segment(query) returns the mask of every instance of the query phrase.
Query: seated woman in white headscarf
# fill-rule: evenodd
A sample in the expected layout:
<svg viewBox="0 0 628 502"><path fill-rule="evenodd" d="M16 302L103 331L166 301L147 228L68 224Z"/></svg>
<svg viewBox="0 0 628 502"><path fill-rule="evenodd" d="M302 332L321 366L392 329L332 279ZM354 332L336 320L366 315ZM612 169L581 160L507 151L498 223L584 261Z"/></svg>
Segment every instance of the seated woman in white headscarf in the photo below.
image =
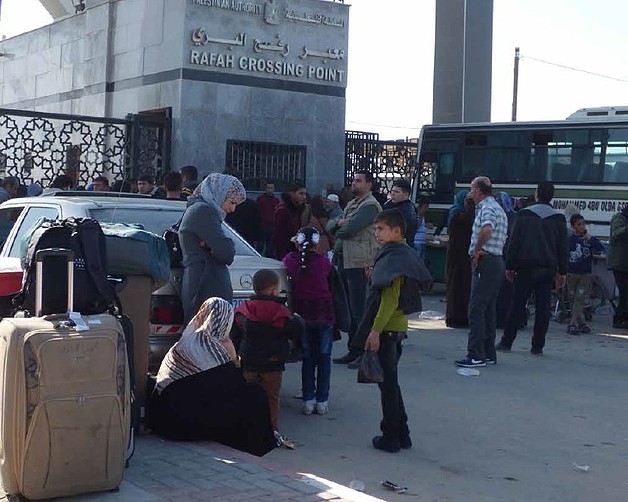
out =
<svg viewBox="0 0 628 502"><path fill-rule="evenodd" d="M235 254L235 246L232 240L225 235L222 226L226 214L234 211L237 205L246 200L246 192L241 182L234 176L216 173L208 175L194 191L193 195L188 200L188 206L180 224L179 236L183 258L184 269L181 296L186 324L208 297L219 297L231 302L233 294L229 272L227 267L233 262Z"/></svg>
<svg viewBox="0 0 628 502"><path fill-rule="evenodd" d="M246 383L240 370L234 363L237 356L229 335L233 320L233 309L230 303L222 299L213 297L205 301L194 318L190 321L181 338L167 353L158 372L156 386L151 398L149 413L150 424L154 431L170 439L179 440L212 440L261 457L276 446L268 403L264 390L258 385Z"/></svg>

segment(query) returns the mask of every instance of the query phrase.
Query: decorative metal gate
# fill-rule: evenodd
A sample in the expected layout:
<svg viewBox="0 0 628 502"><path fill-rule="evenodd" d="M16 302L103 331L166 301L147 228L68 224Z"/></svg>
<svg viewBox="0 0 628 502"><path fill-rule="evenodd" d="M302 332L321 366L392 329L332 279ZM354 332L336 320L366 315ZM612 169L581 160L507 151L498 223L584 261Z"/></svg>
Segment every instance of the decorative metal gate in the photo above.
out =
<svg viewBox="0 0 628 502"><path fill-rule="evenodd" d="M416 178L418 145L415 141L385 141L379 140L379 134L354 131L345 131L345 184L351 183L355 173L361 170L369 170L378 181L381 193L387 194L396 179L404 178L411 182Z"/></svg>
<svg viewBox="0 0 628 502"><path fill-rule="evenodd" d="M38 182L47 187L58 174L68 174L79 185L87 185L96 175L105 175L112 179L134 178L147 172L160 178L169 168L171 126L169 112L161 114L130 114L124 119L107 118L27 111L0 108L0 176L17 176L23 183Z"/></svg>

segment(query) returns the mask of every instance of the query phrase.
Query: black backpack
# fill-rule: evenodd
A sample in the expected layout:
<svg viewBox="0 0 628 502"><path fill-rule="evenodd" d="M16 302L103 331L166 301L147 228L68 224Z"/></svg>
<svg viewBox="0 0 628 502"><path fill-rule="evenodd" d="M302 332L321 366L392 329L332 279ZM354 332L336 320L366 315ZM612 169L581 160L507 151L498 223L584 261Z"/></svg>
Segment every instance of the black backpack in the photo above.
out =
<svg viewBox="0 0 628 502"><path fill-rule="evenodd" d="M177 223L173 225L164 232L163 237L167 245L170 257L171 268L182 268L183 255L178 234L182 218Z"/></svg>
<svg viewBox="0 0 628 502"><path fill-rule="evenodd" d="M65 248L74 251L74 310L85 315L102 314L116 305L114 287L107 281L106 264L106 246L105 237L98 222L88 218L70 218L63 220L46 220L31 235L26 256L23 263L24 275L22 290L13 298L13 305L18 309L35 315L35 255L38 250L50 248ZM49 257L43 265L43 315L67 312L67 269L64 257Z"/></svg>

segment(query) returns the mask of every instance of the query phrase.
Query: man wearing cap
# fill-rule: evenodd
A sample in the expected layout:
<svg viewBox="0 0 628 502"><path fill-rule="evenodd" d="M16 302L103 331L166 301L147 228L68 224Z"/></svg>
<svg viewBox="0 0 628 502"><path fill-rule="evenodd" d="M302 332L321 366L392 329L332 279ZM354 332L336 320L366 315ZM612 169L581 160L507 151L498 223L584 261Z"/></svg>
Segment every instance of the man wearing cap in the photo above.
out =
<svg viewBox="0 0 628 502"><path fill-rule="evenodd" d="M324 200L324 204L330 219L331 220L341 217L343 212L340 206L339 199L338 195L332 193L328 195Z"/></svg>

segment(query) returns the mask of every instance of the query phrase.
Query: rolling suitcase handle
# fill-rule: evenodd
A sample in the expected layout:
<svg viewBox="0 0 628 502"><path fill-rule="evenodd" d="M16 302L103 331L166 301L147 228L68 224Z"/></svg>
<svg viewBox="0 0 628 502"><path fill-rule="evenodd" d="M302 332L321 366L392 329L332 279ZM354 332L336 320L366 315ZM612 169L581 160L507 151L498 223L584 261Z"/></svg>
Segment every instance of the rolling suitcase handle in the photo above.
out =
<svg viewBox="0 0 628 502"><path fill-rule="evenodd" d="M35 316L40 317L43 312L43 286L42 282L43 274L43 262L45 258L53 256L65 256L67 260L68 277L67 279L68 283L67 312L73 311L74 281L74 252L68 249L62 248L48 248L37 251L36 256L36 282L35 303Z"/></svg>

